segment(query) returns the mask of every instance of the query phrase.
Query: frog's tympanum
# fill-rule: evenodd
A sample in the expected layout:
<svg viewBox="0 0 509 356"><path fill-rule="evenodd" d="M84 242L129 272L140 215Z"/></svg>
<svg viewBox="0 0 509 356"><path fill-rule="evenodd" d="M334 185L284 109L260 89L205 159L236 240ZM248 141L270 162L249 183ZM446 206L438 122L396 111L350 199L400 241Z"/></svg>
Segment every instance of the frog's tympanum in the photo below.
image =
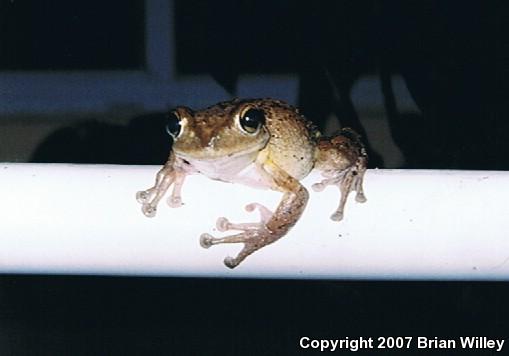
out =
<svg viewBox="0 0 509 356"><path fill-rule="evenodd" d="M299 182L314 168L320 170L324 179L311 187L319 192L329 185L337 185L340 190L339 206L330 219L338 221L342 219L345 202L350 191L356 191L356 200L363 203L366 199L361 185L366 168L367 156L358 135L352 129L343 129L338 135L331 137L321 136L312 123L304 118L297 109L282 101L270 99L235 100L222 102L197 112L185 107L179 107L169 114L167 128L174 141L168 160L158 173L154 187L137 193L137 199L142 205L142 212L149 217L155 216L157 205L168 189L173 186L172 193L167 202L172 208L182 205L181 190L186 176L190 174L202 174L212 179L278 191L284 194L274 211L258 203L251 203L246 206L247 211L259 210L261 222L249 223L233 223L222 217L217 220L217 228L221 231L235 230L239 233L224 237L214 237L208 234L201 234L200 244L206 248L216 244L229 243L241 243L245 246L235 258L227 257L223 262L232 269L254 252L284 236L296 223L304 211L308 198L308 191Z"/></svg>

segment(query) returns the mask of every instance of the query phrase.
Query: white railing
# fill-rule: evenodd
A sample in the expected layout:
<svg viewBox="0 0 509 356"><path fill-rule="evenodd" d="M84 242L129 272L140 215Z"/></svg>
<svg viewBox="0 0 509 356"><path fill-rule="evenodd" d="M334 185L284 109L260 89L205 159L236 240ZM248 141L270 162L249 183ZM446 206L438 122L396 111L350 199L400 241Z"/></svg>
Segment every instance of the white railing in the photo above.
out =
<svg viewBox="0 0 509 356"><path fill-rule="evenodd" d="M203 249L199 244L200 233L222 234L214 230L216 218L223 215L234 221L255 221L259 216L243 211L244 205L254 201L275 207L281 194L213 181L200 176L190 176L183 188L184 207L173 209L161 202L156 218L145 218L135 198L136 191L151 186L158 166L143 166L32 164L5 164L0 164L0 273L52 273L277 278L373 279L426 279L509 280L509 172L469 171L455 171L369 170L366 175L365 188L368 201L362 205L349 199L343 221L337 224L328 218L337 205L338 191L331 187L320 193L312 192L308 207L298 224L281 240L253 254L233 271L223 265L224 256L237 254L240 245L224 245ZM302 182L308 187L319 178L313 173Z"/></svg>

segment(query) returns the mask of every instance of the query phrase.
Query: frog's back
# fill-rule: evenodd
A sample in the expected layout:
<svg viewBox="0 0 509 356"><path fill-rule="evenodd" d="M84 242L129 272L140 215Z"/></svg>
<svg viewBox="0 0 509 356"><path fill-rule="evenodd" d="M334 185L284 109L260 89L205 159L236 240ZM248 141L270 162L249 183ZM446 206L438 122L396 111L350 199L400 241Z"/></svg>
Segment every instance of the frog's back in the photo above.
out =
<svg viewBox="0 0 509 356"><path fill-rule="evenodd" d="M270 159L293 177L297 179L302 179L312 170L314 163L316 140L319 134L314 125L300 114L296 108L282 101L270 99L257 99L256 106L262 108L266 114L266 126L271 136L267 148Z"/></svg>

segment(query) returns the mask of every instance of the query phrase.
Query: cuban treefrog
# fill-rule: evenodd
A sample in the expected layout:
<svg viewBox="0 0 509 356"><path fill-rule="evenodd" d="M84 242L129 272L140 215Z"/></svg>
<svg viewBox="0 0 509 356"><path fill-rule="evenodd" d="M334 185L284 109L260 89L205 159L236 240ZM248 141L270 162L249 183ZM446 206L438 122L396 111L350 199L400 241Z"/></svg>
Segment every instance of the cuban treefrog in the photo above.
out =
<svg viewBox="0 0 509 356"><path fill-rule="evenodd" d="M311 187L319 192L329 185L337 185L340 190L339 206L330 219L338 221L342 219L345 202L350 191L356 191L356 200L363 203L366 199L362 187L363 178L366 168L367 156L357 134L352 129L343 129L338 135L331 137L321 136L312 123L302 116L297 109L282 101L270 99L260 99L242 100L237 99L216 104L200 111L194 111L186 107L179 107L169 114L167 128L174 141L168 160L158 173L154 187L136 193L144 215L151 217L155 215L157 205L169 188L174 186L167 203L173 208L181 205L181 189L186 176L190 174L202 174L212 179L279 191L283 193L281 201L274 211L258 203L251 203L246 206L247 211L259 210L261 218L259 223L233 223L222 217L217 220L217 228L221 231L235 230L239 233L224 237L214 237L206 233L201 235L200 242L204 248L223 243L241 243L245 246L235 258L226 257L224 263L232 269L254 252L284 236L299 219L308 201L308 190L298 182L314 168L320 170L324 179Z"/></svg>

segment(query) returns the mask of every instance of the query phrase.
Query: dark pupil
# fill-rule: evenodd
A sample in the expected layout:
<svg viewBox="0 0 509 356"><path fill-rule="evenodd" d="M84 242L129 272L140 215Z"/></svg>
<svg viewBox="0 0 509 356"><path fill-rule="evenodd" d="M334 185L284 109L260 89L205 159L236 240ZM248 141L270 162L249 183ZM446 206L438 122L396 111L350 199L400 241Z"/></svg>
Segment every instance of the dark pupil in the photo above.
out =
<svg viewBox="0 0 509 356"><path fill-rule="evenodd" d="M241 118L240 123L243 129L249 133L253 133L257 131L265 122L265 117L263 111L258 109L249 109Z"/></svg>
<svg viewBox="0 0 509 356"><path fill-rule="evenodd" d="M177 137L180 132L181 128L180 121L176 114L172 112L168 116L166 128L166 130L171 136L176 137Z"/></svg>

